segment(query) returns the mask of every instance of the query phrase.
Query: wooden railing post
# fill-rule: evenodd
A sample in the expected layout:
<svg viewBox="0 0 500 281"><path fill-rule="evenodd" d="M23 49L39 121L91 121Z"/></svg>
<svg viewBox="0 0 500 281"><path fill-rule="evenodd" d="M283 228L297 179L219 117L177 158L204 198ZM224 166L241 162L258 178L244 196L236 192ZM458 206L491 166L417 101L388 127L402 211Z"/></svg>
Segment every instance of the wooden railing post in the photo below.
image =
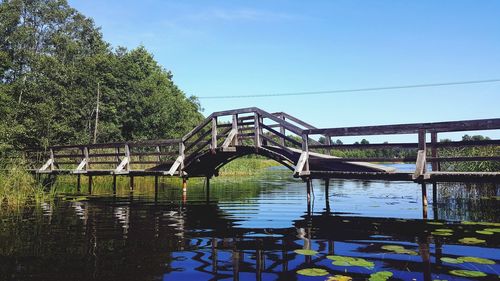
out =
<svg viewBox="0 0 500 281"><path fill-rule="evenodd" d="M254 112L254 136L255 148L257 149L261 147L261 133L260 118L258 113L256 112Z"/></svg>
<svg viewBox="0 0 500 281"><path fill-rule="evenodd" d="M282 125L280 125L280 133L283 135L285 135L286 132L284 126ZM281 145L284 146L285 146L285 138L282 137L281 140ZM285 117L283 113L281 113L280 116L281 119L284 120L285 120Z"/></svg>
<svg viewBox="0 0 500 281"><path fill-rule="evenodd" d="M161 151L160 146L156 146L156 152L158 153L157 158L158 163L161 163Z"/></svg>
<svg viewBox="0 0 500 281"><path fill-rule="evenodd" d="M438 141L437 134L437 132L436 131L432 131L431 134L431 144L433 145L431 151L431 155L433 158L434 159L432 163L432 171L439 171L440 169L439 165L440 163L434 160L437 158L438 153L436 145Z"/></svg>
<svg viewBox="0 0 500 281"><path fill-rule="evenodd" d="M305 172L310 173L309 170L309 148L308 141L309 143L309 138L307 134L302 134L303 146L302 150L306 153L307 157L306 158L305 166L304 168Z"/></svg>
<svg viewBox="0 0 500 281"><path fill-rule="evenodd" d="M420 178L424 178L425 180L426 166L426 130L424 129L419 129L418 132L418 150L417 155L416 168L414 173L412 177L414 181Z"/></svg>
<svg viewBox="0 0 500 281"><path fill-rule="evenodd" d="M130 149L128 144L125 144L124 149L126 159L127 157L127 162L125 166L125 169L128 173L130 170L130 161L131 163L130 154Z"/></svg>
<svg viewBox="0 0 500 281"><path fill-rule="evenodd" d="M181 162L179 166L179 175L182 176L182 171L184 170L184 166L185 150L185 145L183 141L182 140L179 144L179 155L181 159Z"/></svg>
<svg viewBox="0 0 500 281"><path fill-rule="evenodd" d="M236 133L233 139L233 146L237 146L239 144L238 139L238 115L236 114L235 113L232 117L232 128Z"/></svg>
<svg viewBox="0 0 500 281"><path fill-rule="evenodd" d="M84 147L83 151L85 162L85 166L84 164L85 170L86 171L88 171L90 167L89 158L89 151L88 147Z"/></svg>
<svg viewBox="0 0 500 281"><path fill-rule="evenodd" d="M54 162L55 161L54 152L52 148L50 150L50 160L51 158L50 170L53 171L55 167Z"/></svg>
<svg viewBox="0 0 500 281"><path fill-rule="evenodd" d="M213 117L211 122L212 126L211 131L211 148L213 154L217 148L217 117Z"/></svg>

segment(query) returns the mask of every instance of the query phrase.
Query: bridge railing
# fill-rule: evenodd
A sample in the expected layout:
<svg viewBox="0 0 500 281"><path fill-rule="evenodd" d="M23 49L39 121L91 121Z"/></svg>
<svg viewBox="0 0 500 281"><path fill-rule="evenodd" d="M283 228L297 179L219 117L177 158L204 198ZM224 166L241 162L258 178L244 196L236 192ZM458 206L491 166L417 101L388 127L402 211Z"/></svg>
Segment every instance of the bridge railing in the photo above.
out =
<svg viewBox="0 0 500 281"><path fill-rule="evenodd" d="M436 173L440 171L442 163L453 162L487 161L494 162L500 161L500 140L496 139L492 139L471 141L454 141L438 142L438 134L442 133L476 131L491 130L500 130L500 118L495 119L471 120L463 121L407 124L374 126L351 127L337 128L311 129L304 130L304 134L309 136L318 134L333 137L409 134L416 135L417 142L410 143L338 144L333 143L329 139L327 143L309 145L308 148L312 150L319 150L323 152L327 151L334 155L340 151L349 150L356 150L360 151L390 149L413 150L414 152L411 156L405 157L342 157L336 161L371 162L390 162L394 163L409 162L414 162L416 166L413 178L416 179L426 178L428 176L427 167L427 163L431 163L432 167L432 172ZM449 153L452 148L489 147L492 148L493 155L481 155L479 148L469 152L468 155L444 155ZM427 135L430 135L430 142L428 142Z"/></svg>
<svg viewBox="0 0 500 281"><path fill-rule="evenodd" d="M163 164L169 164L173 163L179 152L179 146L180 140L156 140L152 141L121 142L111 143L103 143L80 145L54 146L50 147L45 153L47 161L39 168L38 172L69 171L76 173L84 173L91 170L113 171L118 174L127 172L133 169L138 170Z"/></svg>

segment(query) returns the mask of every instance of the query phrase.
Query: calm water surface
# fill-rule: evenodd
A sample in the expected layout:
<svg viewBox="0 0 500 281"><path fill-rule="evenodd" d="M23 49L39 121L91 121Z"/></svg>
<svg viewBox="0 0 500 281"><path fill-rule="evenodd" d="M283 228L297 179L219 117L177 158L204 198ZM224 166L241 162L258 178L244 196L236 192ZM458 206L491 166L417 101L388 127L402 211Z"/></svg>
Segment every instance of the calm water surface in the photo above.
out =
<svg viewBox="0 0 500 281"><path fill-rule="evenodd" d="M190 182L187 192L183 193L179 186L162 183L157 198L150 194L137 191L133 194L90 196L67 195L56 198L54 203L27 210L21 215L3 215L0 225L0 280L282 280L338 280L332 276L341 275L357 280L387 280L378 272L385 271L390 272L389 280L497 280L500 272L500 223L500 186L470 185L439 185L437 202L432 202L432 187L428 188L430 202L427 221L422 219L421 189L419 185L411 183L371 181L331 181L327 194L322 181L314 181L313 203L308 207L304 183L278 171L256 178L222 178L211 182L209 198L202 183ZM449 272L464 274L467 269L485 277L459 277ZM304 276L302 269L316 268L317 277Z"/></svg>

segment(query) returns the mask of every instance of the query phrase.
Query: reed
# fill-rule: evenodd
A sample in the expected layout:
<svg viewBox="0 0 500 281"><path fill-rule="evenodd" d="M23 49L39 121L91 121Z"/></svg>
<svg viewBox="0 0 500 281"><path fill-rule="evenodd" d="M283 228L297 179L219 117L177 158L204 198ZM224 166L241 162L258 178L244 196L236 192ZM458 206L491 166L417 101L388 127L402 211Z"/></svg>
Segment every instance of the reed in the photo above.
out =
<svg viewBox="0 0 500 281"><path fill-rule="evenodd" d="M20 209L28 205L37 204L47 199L50 195L50 193L44 192L44 186L40 183L26 170L27 164L25 160L21 158L16 158L9 161L3 160L0 163L0 212L5 211Z"/></svg>

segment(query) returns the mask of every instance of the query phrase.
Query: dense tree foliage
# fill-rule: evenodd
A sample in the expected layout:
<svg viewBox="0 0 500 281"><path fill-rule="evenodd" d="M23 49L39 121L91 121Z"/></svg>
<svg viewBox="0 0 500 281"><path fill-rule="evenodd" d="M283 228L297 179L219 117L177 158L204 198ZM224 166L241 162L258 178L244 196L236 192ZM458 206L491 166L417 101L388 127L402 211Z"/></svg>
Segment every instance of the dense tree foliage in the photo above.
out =
<svg viewBox="0 0 500 281"><path fill-rule="evenodd" d="M172 74L161 67L144 47L128 50L121 48L113 49L103 39L100 31L91 20L69 6L65 0L3 0L0 4L0 116L0 152L28 148L43 148L53 144L84 143L93 140L95 110L97 101L96 96L98 85L101 93L97 141L112 141L178 137L190 129L202 118L196 98L189 98L172 82Z"/></svg>

